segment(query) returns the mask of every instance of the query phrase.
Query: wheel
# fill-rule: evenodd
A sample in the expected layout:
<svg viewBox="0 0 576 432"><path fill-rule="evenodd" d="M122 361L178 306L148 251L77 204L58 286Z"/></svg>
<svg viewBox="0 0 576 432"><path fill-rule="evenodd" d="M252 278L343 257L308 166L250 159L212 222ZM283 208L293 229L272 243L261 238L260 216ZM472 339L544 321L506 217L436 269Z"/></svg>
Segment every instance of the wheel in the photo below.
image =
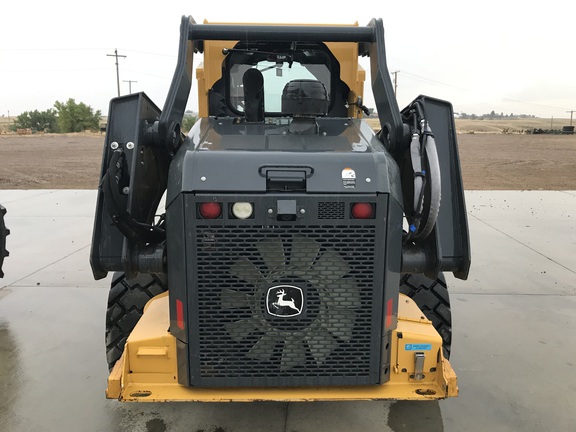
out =
<svg viewBox="0 0 576 432"><path fill-rule="evenodd" d="M126 279L124 273L115 273L112 281L108 300L105 335L107 361L110 370L123 353L126 340L143 314L144 307L150 299L168 289L165 275L140 274L134 279Z"/></svg>
<svg viewBox="0 0 576 432"><path fill-rule="evenodd" d="M6 213L6 209L0 204L0 279L4 276L2 269L3 262L5 257L6 257L10 254L6 249L6 238L10 231L6 228L4 220L4 216Z"/></svg>
<svg viewBox="0 0 576 432"><path fill-rule="evenodd" d="M421 275L406 275L402 277L400 285L400 293L404 294L413 299L424 314L431 321L443 340L443 353L445 358L449 359L451 351L452 325L450 303L449 295L447 285L443 274L439 274L437 279L433 280Z"/></svg>

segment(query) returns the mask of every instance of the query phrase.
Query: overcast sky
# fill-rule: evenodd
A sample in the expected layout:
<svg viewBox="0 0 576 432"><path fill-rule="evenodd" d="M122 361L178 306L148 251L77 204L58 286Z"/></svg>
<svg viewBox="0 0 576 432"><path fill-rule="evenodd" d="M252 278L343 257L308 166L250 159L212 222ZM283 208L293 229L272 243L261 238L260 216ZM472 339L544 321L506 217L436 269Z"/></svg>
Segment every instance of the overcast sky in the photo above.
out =
<svg viewBox="0 0 576 432"><path fill-rule="evenodd" d="M181 15L192 15L196 21L312 23L358 23L365 26L373 16L384 20L389 71L398 71L398 101L401 108L421 93L453 102L454 111L480 114L490 112L533 114L542 117L569 117L567 110L576 109L576 59L574 50L576 2L563 0L531 2L516 0L488 0L472 2L442 0L321 2L292 0L284 1L183 1L177 0L128 2L104 0L86 2L28 0L4 2L1 8L0 43L0 115L15 116L25 111L50 109L56 102L71 98L107 113L109 100L117 94L115 60L107 55L117 52L128 57L119 59L121 92L127 95L131 79L133 92L144 91L162 108L175 68ZM187 107L193 110L197 107L196 82ZM367 105L374 107L373 100L366 96Z"/></svg>

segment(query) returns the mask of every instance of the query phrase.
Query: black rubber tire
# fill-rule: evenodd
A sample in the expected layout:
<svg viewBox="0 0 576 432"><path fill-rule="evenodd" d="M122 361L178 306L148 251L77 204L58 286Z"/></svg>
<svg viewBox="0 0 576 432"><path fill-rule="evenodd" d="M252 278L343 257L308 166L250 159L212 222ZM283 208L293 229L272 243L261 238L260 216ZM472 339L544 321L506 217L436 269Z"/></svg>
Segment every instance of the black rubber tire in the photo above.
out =
<svg viewBox="0 0 576 432"><path fill-rule="evenodd" d="M6 209L0 204L0 279L4 276L2 269L3 262L5 257L9 256L9 252L6 249L6 238L10 233L9 229L5 227L4 216L6 213Z"/></svg>
<svg viewBox="0 0 576 432"><path fill-rule="evenodd" d="M140 274L134 279L126 279L124 273L114 273L109 294L106 318L105 340L106 346L106 353L109 369L111 369L123 353L126 340L143 314L144 307L150 299L168 289L165 275Z"/></svg>
<svg viewBox="0 0 576 432"><path fill-rule="evenodd" d="M431 321L443 340L443 354L446 359L450 359L452 335L452 323L449 294L446 282L443 274L439 274L438 278L434 280L418 274L419 275L404 275L401 280L400 287L400 293L404 294L413 299L424 314Z"/></svg>

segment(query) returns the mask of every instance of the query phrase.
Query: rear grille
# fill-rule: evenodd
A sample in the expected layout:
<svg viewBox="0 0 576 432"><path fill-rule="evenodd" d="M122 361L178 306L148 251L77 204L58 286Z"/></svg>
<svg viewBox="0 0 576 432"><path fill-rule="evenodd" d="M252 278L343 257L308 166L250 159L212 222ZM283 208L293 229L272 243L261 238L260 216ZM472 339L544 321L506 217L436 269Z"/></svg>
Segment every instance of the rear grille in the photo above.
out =
<svg viewBox="0 0 576 432"><path fill-rule="evenodd" d="M194 317L190 331L191 384L202 386L279 386L375 384L379 379L382 288L382 270L376 260L383 255L377 250L375 226L280 226L276 227L226 226L196 226L194 233L194 283L197 288L190 299Z"/></svg>

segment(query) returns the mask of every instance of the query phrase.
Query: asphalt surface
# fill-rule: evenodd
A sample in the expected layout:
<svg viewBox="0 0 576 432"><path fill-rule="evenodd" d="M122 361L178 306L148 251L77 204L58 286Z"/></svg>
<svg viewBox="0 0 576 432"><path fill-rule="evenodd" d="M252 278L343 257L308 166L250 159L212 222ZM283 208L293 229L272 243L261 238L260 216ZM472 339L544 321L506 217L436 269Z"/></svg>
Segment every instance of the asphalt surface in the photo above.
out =
<svg viewBox="0 0 576 432"><path fill-rule="evenodd" d="M4 263L5 278L0 281L0 432L65 431L223 432L242 431L428 431L576 431L576 191L552 192L473 191L466 194L472 245L472 268L468 282L449 277L454 329L451 362L459 378L460 397L437 402L236 403L154 403L130 404L104 399L107 374L104 349L104 321L109 279L94 282L88 262L96 191L0 190L0 202L9 210L5 220L12 233L7 240L10 256Z"/></svg>

